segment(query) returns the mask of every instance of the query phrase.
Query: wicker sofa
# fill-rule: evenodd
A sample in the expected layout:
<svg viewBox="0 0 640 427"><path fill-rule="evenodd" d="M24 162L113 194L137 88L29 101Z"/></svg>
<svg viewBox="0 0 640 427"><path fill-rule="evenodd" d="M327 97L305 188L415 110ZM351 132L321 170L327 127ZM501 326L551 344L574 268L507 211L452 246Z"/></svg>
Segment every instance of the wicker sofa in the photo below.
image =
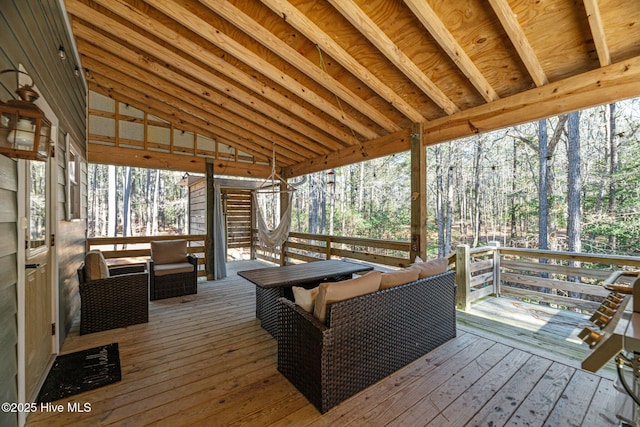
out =
<svg viewBox="0 0 640 427"><path fill-rule="evenodd" d="M455 292L455 271L441 274L328 305L326 325L322 323L312 315L286 298L279 298L278 325L278 370L322 413L456 336Z"/></svg>

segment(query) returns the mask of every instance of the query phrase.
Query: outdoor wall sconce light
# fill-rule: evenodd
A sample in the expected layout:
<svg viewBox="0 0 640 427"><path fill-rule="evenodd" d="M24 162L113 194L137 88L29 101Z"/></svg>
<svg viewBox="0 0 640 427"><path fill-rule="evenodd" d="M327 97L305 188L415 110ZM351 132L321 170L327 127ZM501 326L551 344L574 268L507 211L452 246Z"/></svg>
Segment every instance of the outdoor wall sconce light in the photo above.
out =
<svg viewBox="0 0 640 427"><path fill-rule="evenodd" d="M51 123L40 109L33 102L40 96L33 88L33 79L30 85L19 86L16 92L21 99L13 99L0 104L0 153L12 158L16 158L32 160L46 160L49 156L51 129ZM20 70L2 70L0 74L11 72L26 74Z"/></svg>

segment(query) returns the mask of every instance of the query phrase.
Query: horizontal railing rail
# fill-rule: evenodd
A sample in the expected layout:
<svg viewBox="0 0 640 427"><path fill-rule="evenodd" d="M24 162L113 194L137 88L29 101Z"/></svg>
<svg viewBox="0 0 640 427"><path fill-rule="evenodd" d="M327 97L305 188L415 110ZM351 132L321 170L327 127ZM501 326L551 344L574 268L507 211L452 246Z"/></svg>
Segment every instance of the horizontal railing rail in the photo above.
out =
<svg viewBox="0 0 640 427"><path fill-rule="evenodd" d="M500 296L507 295L527 302L552 304L562 308L571 308L587 313L594 311L609 293L602 285L605 280L616 271L627 271L640 269L640 257L599 254L592 254L531 249L502 247L497 244L485 247L472 249L465 245L458 246L456 254L458 297L458 309L468 310L471 303L490 295ZM630 282L635 276L621 276L621 283Z"/></svg>
<svg viewBox="0 0 640 427"><path fill-rule="evenodd" d="M409 266L410 242L364 238L312 234L308 233L291 232L284 246L284 253L274 254L267 249L260 246L257 240L257 231L254 229L254 243L257 257L276 263L290 264L298 262L308 262L320 259L345 258L392 267L404 267Z"/></svg>

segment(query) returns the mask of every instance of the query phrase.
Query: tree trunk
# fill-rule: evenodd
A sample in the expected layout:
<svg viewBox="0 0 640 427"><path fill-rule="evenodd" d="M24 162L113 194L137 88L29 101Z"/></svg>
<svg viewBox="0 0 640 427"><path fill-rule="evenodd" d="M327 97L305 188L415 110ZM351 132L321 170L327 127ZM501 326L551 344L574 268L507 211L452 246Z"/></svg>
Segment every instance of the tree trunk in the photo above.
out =
<svg viewBox="0 0 640 427"><path fill-rule="evenodd" d="M438 242L438 256L442 257L445 251L445 231L443 193L444 193L443 176L442 171L443 167L442 152L442 147L438 144L434 149L434 154L436 166L436 218Z"/></svg>
<svg viewBox="0 0 640 427"><path fill-rule="evenodd" d="M609 129L608 136L608 143L610 156L609 171L609 200L608 211L611 218L615 218L615 216L617 205L617 188L616 175L619 165L617 144L616 135L616 114L615 116L616 103L608 104L608 125ZM609 232L609 248L612 253L616 253L616 249L617 243L615 234Z"/></svg>
<svg viewBox="0 0 640 427"><path fill-rule="evenodd" d="M571 252L581 252L581 223L580 216L582 183L581 168L579 121L579 112L569 113L568 128L568 141L567 145L568 167L568 205L567 236L568 250ZM570 260L569 265L573 267L579 267L581 263ZM571 281L580 281L579 277L568 278ZM571 292L570 297L579 297L579 294Z"/></svg>
<svg viewBox="0 0 640 427"><path fill-rule="evenodd" d="M130 205L131 187L132 167L126 166L123 175L123 237L131 236L130 229L131 212ZM125 249L127 245L123 245L123 249Z"/></svg>
<svg viewBox="0 0 640 427"><path fill-rule="evenodd" d="M539 249L548 249L548 221L549 217L548 182L548 139L546 118L538 121L538 134L539 146L538 150L539 164L539 174L538 197L539 206L538 225L538 245Z"/></svg>
<svg viewBox="0 0 640 427"><path fill-rule="evenodd" d="M117 209L116 186L116 167L110 164L108 168L108 228L107 233L109 237L115 237L117 228ZM115 244L113 249L116 249Z"/></svg>
<svg viewBox="0 0 640 427"><path fill-rule="evenodd" d="M472 247L477 247L478 245L481 227L480 199L480 181L481 179L480 162L482 154L483 144L483 139L477 138L474 160L474 179L473 206L474 210L473 212L474 216L473 221L473 243Z"/></svg>
<svg viewBox="0 0 640 427"><path fill-rule="evenodd" d="M152 214L152 221L151 236L158 236L158 212L159 200L160 174L160 170L156 170L156 175L155 180L153 201Z"/></svg>

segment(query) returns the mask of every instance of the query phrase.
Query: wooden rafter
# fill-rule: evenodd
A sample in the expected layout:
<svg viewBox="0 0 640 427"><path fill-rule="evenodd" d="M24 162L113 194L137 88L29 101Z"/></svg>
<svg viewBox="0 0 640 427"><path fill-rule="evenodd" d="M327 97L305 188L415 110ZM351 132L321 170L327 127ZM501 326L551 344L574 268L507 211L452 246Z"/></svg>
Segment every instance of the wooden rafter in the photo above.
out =
<svg viewBox="0 0 640 427"><path fill-rule="evenodd" d="M583 0L591 31L598 55L598 58L601 66L606 66L611 64L611 58L604 30L604 27L597 0Z"/></svg>
<svg viewBox="0 0 640 427"><path fill-rule="evenodd" d="M337 120L341 122L357 133L369 139L380 136L364 125L348 115L338 107L323 98L278 69L267 61L252 52L219 30L178 4L161 0L144 0L159 10L165 13L183 25L246 64L253 64L261 73L319 109L327 113ZM346 96L345 92L340 95ZM352 94L350 98L356 96Z"/></svg>
<svg viewBox="0 0 640 427"><path fill-rule="evenodd" d="M301 54L271 33L257 22L227 1L217 0L201 0L203 4L249 35L315 81L320 84L335 95L390 132L399 131L400 127L386 116L371 106L334 78L323 70L319 64L314 64ZM248 58L248 63L256 63L255 55L249 54L247 48L237 49L243 52ZM197 19L191 17L187 22L190 27L199 25ZM225 37L222 41L221 48L225 48L230 45L229 38Z"/></svg>
<svg viewBox="0 0 640 427"><path fill-rule="evenodd" d="M393 41L351 0L328 0L331 4L336 9L373 44L399 69L428 96L448 114L454 114L460 110L444 93L441 89L437 87L417 65L399 49Z"/></svg>
<svg viewBox="0 0 640 427"><path fill-rule="evenodd" d="M354 58L327 34L323 31L295 7L285 0L260 0L292 26L318 45L318 47L330 55L344 67L363 81L373 90L390 103L412 121L417 122L427 121L421 114L398 94L385 84Z"/></svg>
<svg viewBox="0 0 640 427"><path fill-rule="evenodd" d="M545 73L518 20L506 0L488 0L494 11L528 71L536 86L542 86L549 83Z"/></svg>
<svg viewBox="0 0 640 427"><path fill-rule="evenodd" d="M471 59L449 31L426 1L422 0L403 0L438 43L441 47L460 69L482 96L489 102L499 99L499 97L495 90L478 69Z"/></svg>
<svg viewBox="0 0 640 427"><path fill-rule="evenodd" d="M109 32L114 36L133 43L139 48L163 62L192 75L195 78L232 97L249 107L259 109L261 113L281 122L285 126L300 129L309 136L313 135L315 140L329 142L328 148L332 149L350 144L343 142L352 140L352 135L323 120L302 106L272 90L234 67L230 64L169 28L140 14L132 14L131 9L117 0L103 2L115 13L121 13L141 28L165 39L170 43L179 43L181 49L217 71L235 79L242 87L234 86L226 80L199 66L195 62L185 63L184 57L145 37L132 29L104 16L77 0L67 0L67 7L70 13L88 22L103 22L102 29ZM281 107L283 112L243 89L247 88ZM331 143L331 137L319 131L319 128L338 139ZM291 113L307 123L314 125L314 129L293 117Z"/></svg>

